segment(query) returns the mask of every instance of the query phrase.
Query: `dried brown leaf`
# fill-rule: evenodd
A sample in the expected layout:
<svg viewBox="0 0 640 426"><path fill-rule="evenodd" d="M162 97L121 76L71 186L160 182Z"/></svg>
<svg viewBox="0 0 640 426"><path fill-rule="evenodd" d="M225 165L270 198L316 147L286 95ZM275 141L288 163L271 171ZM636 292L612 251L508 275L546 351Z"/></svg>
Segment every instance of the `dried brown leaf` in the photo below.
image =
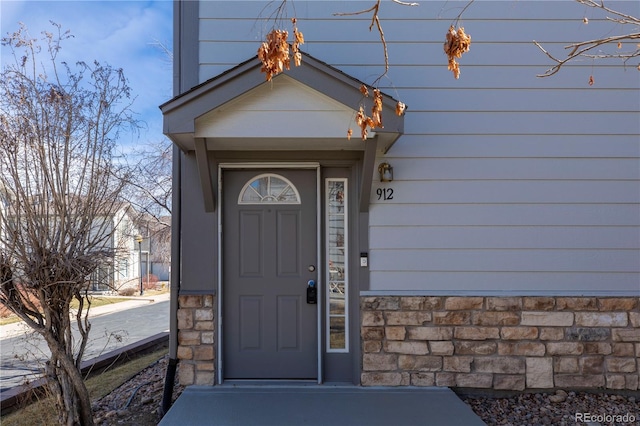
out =
<svg viewBox="0 0 640 426"><path fill-rule="evenodd" d="M298 29L296 25L297 21L295 18L292 18L294 40L292 44L291 49L293 53L294 58L294 62L296 66L300 66L302 58L302 56L299 50L299 45L304 44L304 37L302 33Z"/></svg>
<svg viewBox="0 0 640 426"><path fill-rule="evenodd" d="M282 72L286 69L290 69L291 55L296 66L300 66L302 59L302 55L299 50L299 45L304 43L304 36L298 29L296 25L297 20L293 17L292 22L294 26L293 30L294 36L293 44L290 46L287 40L289 35L288 31L275 29L268 33L265 40L258 49L258 57L262 63L261 72L265 72L266 80L270 81L272 77Z"/></svg>
<svg viewBox="0 0 640 426"><path fill-rule="evenodd" d="M379 128L383 128L382 121L382 96L380 90L374 88L373 95L372 118L372 123L371 127L374 128L378 127Z"/></svg>
<svg viewBox="0 0 640 426"><path fill-rule="evenodd" d="M373 89L373 98L372 113L371 117L367 116L364 111L364 107L361 105L356 115L355 121L361 130L361 136L363 140L366 140L368 135L368 128L374 129L375 128L382 128L382 109L383 105L382 100L382 95L379 89ZM363 95L368 96L368 90L365 85L361 85L360 90ZM348 138L352 137L350 128L348 134Z"/></svg>
<svg viewBox="0 0 640 426"><path fill-rule="evenodd" d="M452 71L456 79L458 79L460 74L459 63L455 60L460 57L465 53L469 51L471 42L471 37L464 32L464 28L460 26L457 30L453 25L451 25L445 37L444 51L448 57L448 70Z"/></svg>
<svg viewBox="0 0 640 426"><path fill-rule="evenodd" d="M364 110L362 106L361 106L357 114L356 115L356 124L360 127L361 127L363 122L367 123L366 122L366 115L364 114Z"/></svg>
<svg viewBox="0 0 640 426"><path fill-rule="evenodd" d="M368 127L372 128L376 125L371 117L367 117L366 119L366 123Z"/></svg>
<svg viewBox="0 0 640 426"><path fill-rule="evenodd" d="M367 126L369 126L371 119L367 117L362 106L361 105L358 112L356 115L356 123L360 127L361 131L361 136L362 140L366 140L367 138L368 131Z"/></svg>

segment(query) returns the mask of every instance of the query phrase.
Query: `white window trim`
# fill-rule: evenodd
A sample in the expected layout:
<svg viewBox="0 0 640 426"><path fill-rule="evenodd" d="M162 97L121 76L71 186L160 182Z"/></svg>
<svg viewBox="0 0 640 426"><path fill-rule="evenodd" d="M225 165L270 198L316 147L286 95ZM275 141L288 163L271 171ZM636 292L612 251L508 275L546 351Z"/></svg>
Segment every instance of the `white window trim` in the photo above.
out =
<svg viewBox="0 0 640 426"><path fill-rule="evenodd" d="M348 185L348 178L325 178L325 195L324 199L325 203L324 207L325 213L325 230L324 234L325 242L325 277L326 286L325 290L326 300L325 311L326 325L325 323L326 349L326 353L348 353L350 350L349 320L350 316L349 309L349 247L348 206L349 202ZM329 186L330 182L344 182L344 203L343 208L344 238L344 244L343 246L345 254L344 268L345 310L344 314L345 330L345 347L333 349L330 346L330 340L331 336L330 329L330 321L331 317L330 310L330 277L329 264L330 252L328 227L330 214L329 210ZM336 315L332 317L340 317Z"/></svg>

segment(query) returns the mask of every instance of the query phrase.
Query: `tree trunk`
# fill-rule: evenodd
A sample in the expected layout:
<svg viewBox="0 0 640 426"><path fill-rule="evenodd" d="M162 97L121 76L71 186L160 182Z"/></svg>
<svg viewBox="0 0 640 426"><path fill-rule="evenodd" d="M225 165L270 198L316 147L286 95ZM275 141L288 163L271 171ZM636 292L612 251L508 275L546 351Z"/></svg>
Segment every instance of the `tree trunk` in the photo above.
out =
<svg viewBox="0 0 640 426"><path fill-rule="evenodd" d="M52 356L47 366L49 379L53 379L52 385L52 389L56 397L56 403L59 415L60 424L71 426L79 425L86 426L93 426L93 416L90 397L80 371L76 366L72 354L68 354L64 349L65 343L57 341L52 333L45 333L44 336L51 351Z"/></svg>

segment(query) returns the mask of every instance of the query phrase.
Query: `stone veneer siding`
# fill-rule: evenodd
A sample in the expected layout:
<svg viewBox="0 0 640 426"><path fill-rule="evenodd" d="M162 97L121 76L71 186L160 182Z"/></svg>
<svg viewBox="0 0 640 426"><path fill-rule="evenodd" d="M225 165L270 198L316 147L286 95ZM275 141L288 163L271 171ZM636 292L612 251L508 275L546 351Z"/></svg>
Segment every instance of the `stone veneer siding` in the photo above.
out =
<svg viewBox="0 0 640 426"><path fill-rule="evenodd" d="M579 388L639 389L640 337L640 298L631 297L445 297L361 296L362 386L438 386L519 391L527 389Z"/></svg>
<svg viewBox="0 0 640 426"><path fill-rule="evenodd" d="M178 310L177 314L178 324L178 345L177 356L179 360L178 367L178 379L181 385L215 385L215 310L215 297L211 295L180 295L178 301Z"/></svg>

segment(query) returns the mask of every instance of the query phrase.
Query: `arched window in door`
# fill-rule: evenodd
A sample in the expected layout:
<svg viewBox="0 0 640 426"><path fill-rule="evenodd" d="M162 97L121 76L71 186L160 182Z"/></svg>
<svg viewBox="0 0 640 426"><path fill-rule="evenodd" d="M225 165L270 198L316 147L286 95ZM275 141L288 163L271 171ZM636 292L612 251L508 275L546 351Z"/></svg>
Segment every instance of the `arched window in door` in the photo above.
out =
<svg viewBox="0 0 640 426"><path fill-rule="evenodd" d="M257 175L248 181L241 190L238 200L238 204L300 204L301 202L299 193L297 189L289 180L282 176L270 173Z"/></svg>

